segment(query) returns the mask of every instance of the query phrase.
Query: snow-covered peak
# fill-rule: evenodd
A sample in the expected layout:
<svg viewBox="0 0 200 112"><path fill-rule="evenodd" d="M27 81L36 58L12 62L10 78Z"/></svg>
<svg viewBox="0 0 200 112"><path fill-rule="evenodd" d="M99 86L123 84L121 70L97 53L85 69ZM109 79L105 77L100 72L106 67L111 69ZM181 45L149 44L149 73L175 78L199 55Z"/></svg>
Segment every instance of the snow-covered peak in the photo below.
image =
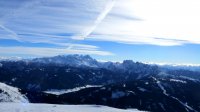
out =
<svg viewBox="0 0 200 112"><path fill-rule="evenodd" d="M127 65L134 64L133 60L125 60L124 59L123 64L129 64Z"/></svg>
<svg viewBox="0 0 200 112"><path fill-rule="evenodd" d="M92 58L88 55L80 55L74 54L76 55L60 55L52 57L38 58L36 58L32 60L33 62L48 63L62 64L74 66L85 66L94 67L98 67L98 62L94 59Z"/></svg>
<svg viewBox="0 0 200 112"><path fill-rule="evenodd" d="M27 98L19 92L19 89L14 87L9 86L3 83L0 83L0 102L8 102L23 103L27 103L29 102Z"/></svg>

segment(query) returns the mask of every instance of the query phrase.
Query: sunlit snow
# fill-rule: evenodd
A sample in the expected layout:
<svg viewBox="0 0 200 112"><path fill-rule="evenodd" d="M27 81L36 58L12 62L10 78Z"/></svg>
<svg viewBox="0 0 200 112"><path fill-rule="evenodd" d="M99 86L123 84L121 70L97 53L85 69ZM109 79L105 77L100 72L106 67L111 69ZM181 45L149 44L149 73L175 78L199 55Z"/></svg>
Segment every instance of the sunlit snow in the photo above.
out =
<svg viewBox="0 0 200 112"><path fill-rule="evenodd" d="M126 110L113 108L105 106L93 105L63 105L47 104L38 104L22 103L0 103L0 112L143 112L135 109L130 109Z"/></svg>

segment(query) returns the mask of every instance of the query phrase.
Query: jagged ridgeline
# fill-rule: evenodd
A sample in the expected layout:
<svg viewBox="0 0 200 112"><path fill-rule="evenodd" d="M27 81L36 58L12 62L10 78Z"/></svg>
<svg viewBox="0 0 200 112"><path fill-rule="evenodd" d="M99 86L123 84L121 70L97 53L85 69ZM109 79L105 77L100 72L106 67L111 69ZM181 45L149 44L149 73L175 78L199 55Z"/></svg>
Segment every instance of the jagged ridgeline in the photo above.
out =
<svg viewBox="0 0 200 112"><path fill-rule="evenodd" d="M59 56L44 58L38 58L30 60L10 61L1 61L2 66L0 72L1 76L0 81L21 88L31 90L36 90L59 89L66 89L73 88L78 86L91 85L104 85L119 82L126 82L124 81L139 79L148 75L155 75L159 73L159 70L157 66L151 66L146 64L130 61L132 60L127 60L122 63L106 62L99 62L87 55L70 55L66 56Z"/></svg>

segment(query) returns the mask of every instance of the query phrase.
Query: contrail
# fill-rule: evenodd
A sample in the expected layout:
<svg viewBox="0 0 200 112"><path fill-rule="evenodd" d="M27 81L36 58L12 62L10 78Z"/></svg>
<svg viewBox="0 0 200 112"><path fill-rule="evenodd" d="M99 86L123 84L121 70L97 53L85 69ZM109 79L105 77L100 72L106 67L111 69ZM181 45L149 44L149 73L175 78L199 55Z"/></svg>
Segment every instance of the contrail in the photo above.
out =
<svg viewBox="0 0 200 112"><path fill-rule="evenodd" d="M17 18L18 16L22 16L20 15L22 11L26 11L26 9L32 6L39 4L42 0L39 1L25 2L26 3L22 4L20 8L14 10L10 10L12 11L7 13L2 17L0 19L2 19L3 22L4 18L6 22L7 17ZM10 36L14 39L20 42L22 42L24 41L20 38L19 38L17 33L9 28L2 24L0 24L0 28L9 33L10 33Z"/></svg>
<svg viewBox="0 0 200 112"><path fill-rule="evenodd" d="M21 40L15 32L8 28L3 25L0 25L0 29L1 28L5 31L11 34L10 36L14 38L12 39L18 40L16 41L21 41Z"/></svg>
<svg viewBox="0 0 200 112"><path fill-rule="evenodd" d="M96 28L102 21L107 15L111 10L115 4L116 0L113 0L108 3L107 4L105 7L105 8L100 14L95 21L93 26L88 29L87 32L85 32L82 36L83 39L87 38Z"/></svg>

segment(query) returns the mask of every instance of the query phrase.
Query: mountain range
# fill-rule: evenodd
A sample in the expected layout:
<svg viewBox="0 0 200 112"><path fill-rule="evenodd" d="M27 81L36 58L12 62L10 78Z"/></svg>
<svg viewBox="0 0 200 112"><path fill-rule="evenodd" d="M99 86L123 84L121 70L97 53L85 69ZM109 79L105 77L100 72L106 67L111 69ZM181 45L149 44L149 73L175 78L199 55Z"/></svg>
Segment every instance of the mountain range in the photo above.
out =
<svg viewBox="0 0 200 112"><path fill-rule="evenodd" d="M35 103L69 104L90 104L103 105L126 109L131 108L135 108L141 110L157 112L196 112L200 111L200 71L178 68L169 69L169 67L157 66L159 65L146 64L139 62L135 62L131 60L125 60L122 62L100 62L92 58L88 55L67 55L63 56L59 56L30 59L29 60L25 59L12 61L13 60L0 60L0 82L20 89L20 92L25 95L30 102Z"/></svg>

